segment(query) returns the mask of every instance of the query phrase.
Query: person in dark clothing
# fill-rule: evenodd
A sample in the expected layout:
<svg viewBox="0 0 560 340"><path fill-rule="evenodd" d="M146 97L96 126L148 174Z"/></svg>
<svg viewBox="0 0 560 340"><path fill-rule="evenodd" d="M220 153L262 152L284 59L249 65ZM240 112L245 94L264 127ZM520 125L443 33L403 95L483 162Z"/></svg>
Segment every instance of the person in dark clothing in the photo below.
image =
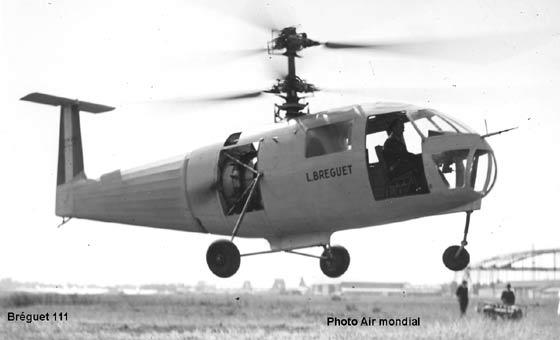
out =
<svg viewBox="0 0 560 340"><path fill-rule="evenodd" d="M513 291L511 289L511 285L508 283L506 287L506 290L503 291L501 295L501 300L504 305L506 305L510 306L515 304L515 295Z"/></svg>
<svg viewBox="0 0 560 340"><path fill-rule="evenodd" d="M388 174L391 179L403 175L407 173L411 173L416 181L416 185L419 186L424 182L423 167L421 155L416 155L412 153L408 152L403 134L404 132L404 122L401 118L397 118L390 123L388 132L389 136L386 140L383 147L383 154L387 164L388 170Z"/></svg>
<svg viewBox="0 0 560 340"><path fill-rule="evenodd" d="M463 280L461 285L457 288L456 293L458 300L461 313L461 316L465 316L467 308L469 299L468 298L468 292L467 281Z"/></svg>

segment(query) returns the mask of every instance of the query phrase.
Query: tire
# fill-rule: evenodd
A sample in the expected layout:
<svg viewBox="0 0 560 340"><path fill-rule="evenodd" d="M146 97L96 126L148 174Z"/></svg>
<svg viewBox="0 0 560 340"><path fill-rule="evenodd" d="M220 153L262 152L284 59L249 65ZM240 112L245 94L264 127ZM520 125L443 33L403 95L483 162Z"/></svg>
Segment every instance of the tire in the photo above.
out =
<svg viewBox="0 0 560 340"><path fill-rule="evenodd" d="M207 251L206 258L209 269L217 276L223 278L227 278L233 276L238 271L240 264L240 254L238 249L235 244L227 240L217 240L210 245Z"/></svg>
<svg viewBox="0 0 560 340"><path fill-rule="evenodd" d="M466 249L464 248L460 251L461 246L455 245L447 248L442 255L442 259L445 266L449 269L453 271L460 271L465 269L468 265L470 261L470 255ZM460 252L457 254L458 250Z"/></svg>
<svg viewBox="0 0 560 340"><path fill-rule="evenodd" d="M348 251L344 247L340 246L333 246L324 251L320 260L320 267L322 272L327 276L333 278L339 277L345 273L349 266L350 262L350 257Z"/></svg>

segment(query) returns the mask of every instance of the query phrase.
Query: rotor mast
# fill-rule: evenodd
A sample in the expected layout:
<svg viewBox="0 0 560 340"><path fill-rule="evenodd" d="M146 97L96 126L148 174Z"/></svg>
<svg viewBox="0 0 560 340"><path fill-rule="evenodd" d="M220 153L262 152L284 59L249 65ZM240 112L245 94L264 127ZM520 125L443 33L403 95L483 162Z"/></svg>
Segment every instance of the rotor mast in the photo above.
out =
<svg viewBox="0 0 560 340"><path fill-rule="evenodd" d="M281 120L280 112L284 110L286 119L290 119L305 115L303 111L308 105L307 103L300 103L300 99L305 98L299 96L298 93L311 93L319 90L315 86L298 77L296 73L295 59L301 57L296 53L307 47L320 45L320 43L307 38L307 33L298 33L295 27L287 27L279 31L273 31L273 33L277 33L277 37L268 43L268 52L272 55L283 55L287 57L288 61L288 73L284 79L278 79L278 82L271 89L266 92L275 94L284 99L285 103L278 105L276 103L275 121ZM283 51L283 53L279 53L275 51Z"/></svg>
<svg viewBox="0 0 560 340"><path fill-rule="evenodd" d="M299 97L296 89L297 85L297 80L295 62L296 55L295 52L292 54L286 54L288 61L288 74L286 78L287 85L286 92L286 96L285 98L286 102L283 109L286 111L285 115L287 119L293 118L305 114L301 111L308 105L299 103L300 97Z"/></svg>

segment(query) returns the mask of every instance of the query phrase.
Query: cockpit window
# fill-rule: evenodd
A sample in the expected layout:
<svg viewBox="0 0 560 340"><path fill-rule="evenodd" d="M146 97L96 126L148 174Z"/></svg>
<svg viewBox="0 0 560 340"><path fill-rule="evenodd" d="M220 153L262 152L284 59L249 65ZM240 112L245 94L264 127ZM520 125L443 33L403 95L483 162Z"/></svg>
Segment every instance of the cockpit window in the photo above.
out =
<svg viewBox="0 0 560 340"><path fill-rule="evenodd" d="M438 169L439 175L448 188L452 189L464 187L465 183L465 176L469 151L469 149L460 149L458 150L451 150L432 155L432 158Z"/></svg>
<svg viewBox="0 0 560 340"><path fill-rule="evenodd" d="M473 131L465 126L464 124L460 123L453 119L440 113L430 109L421 109L419 110L411 111L407 112L407 116L414 126L418 133L420 133L423 138L449 133L472 133Z"/></svg>
<svg viewBox="0 0 560 340"><path fill-rule="evenodd" d="M444 119L454 126L454 127L458 129L460 133L476 133L475 130L474 130L462 122L461 122L456 119L439 112L437 112L437 116L442 117L440 118Z"/></svg>
<svg viewBox="0 0 560 340"><path fill-rule="evenodd" d="M460 132L460 130L455 126L451 124L445 119L440 116L436 115L432 115L434 116L427 118L430 122L431 123L436 126L436 127L439 131L456 132Z"/></svg>
<svg viewBox="0 0 560 340"><path fill-rule="evenodd" d="M352 121L345 121L321 126L307 130L306 135L306 149L305 154L306 158L324 155L327 154L344 151L351 150L351 141Z"/></svg>
<svg viewBox="0 0 560 340"><path fill-rule="evenodd" d="M470 176L470 184L473 189L478 192L485 194L489 192L494 184L496 176L496 170L495 159L491 151L485 150L476 150L473 160L472 165Z"/></svg>

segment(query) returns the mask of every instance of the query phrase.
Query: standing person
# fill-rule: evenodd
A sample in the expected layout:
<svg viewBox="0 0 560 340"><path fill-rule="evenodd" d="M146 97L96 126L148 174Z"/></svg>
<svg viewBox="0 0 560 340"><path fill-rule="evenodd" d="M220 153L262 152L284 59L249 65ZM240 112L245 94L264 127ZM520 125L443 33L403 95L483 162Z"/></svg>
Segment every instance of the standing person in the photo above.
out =
<svg viewBox="0 0 560 340"><path fill-rule="evenodd" d="M513 291L511 289L511 285L509 282L506 287L506 290L503 291L501 295L501 300L503 304L507 306L511 306L515 304L515 295Z"/></svg>
<svg viewBox="0 0 560 340"><path fill-rule="evenodd" d="M467 281L463 280L461 285L457 288L456 293L458 300L461 313L461 316L465 316L468 305L468 290Z"/></svg>

